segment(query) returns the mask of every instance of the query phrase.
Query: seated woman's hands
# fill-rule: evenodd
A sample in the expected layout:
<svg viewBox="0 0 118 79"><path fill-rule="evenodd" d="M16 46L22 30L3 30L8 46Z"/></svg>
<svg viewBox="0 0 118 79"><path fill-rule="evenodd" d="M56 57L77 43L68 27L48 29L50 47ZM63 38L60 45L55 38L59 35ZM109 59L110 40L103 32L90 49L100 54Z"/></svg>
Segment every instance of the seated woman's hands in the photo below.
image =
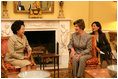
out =
<svg viewBox="0 0 118 79"><path fill-rule="evenodd" d="M76 54L76 61L78 62L81 56L81 54Z"/></svg>
<svg viewBox="0 0 118 79"><path fill-rule="evenodd" d="M76 54L75 50L72 48L71 49L71 58Z"/></svg>
<svg viewBox="0 0 118 79"><path fill-rule="evenodd" d="M28 59L29 57L28 56L24 56L24 59Z"/></svg>
<svg viewBox="0 0 118 79"><path fill-rule="evenodd" d="M28 56L24 56L25 59L28 59L31 55L32 50L28 50Z"/></svg>

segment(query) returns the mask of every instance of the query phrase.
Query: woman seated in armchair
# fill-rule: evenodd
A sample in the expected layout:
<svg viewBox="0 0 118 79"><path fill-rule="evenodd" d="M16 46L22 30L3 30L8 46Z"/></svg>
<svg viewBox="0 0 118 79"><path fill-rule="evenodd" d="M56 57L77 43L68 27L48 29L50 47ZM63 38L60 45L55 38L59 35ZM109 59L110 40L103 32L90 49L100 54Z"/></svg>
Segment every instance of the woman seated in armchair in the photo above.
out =
<svg viewBox="0 0 118 79"><path fill-rule="evenodd" d="M90 34L95 35L96 39L97 48L96 46L97 53L101 53L100 54L101 64L103 60L106 60L108 65L110 65L109 59L111 59L111 55L110 57L111 53L111 48L109 43L106 37L105 33L103 33L101 29L102 29L100 22L96 21L91 24L92 28L92 33ZM98 55L99 54L97 54L97 55Z"/></svg>
<svg viewBox="0 0 118 79"><path fill-rule="evenodd" d="M82 19L80 19L78 20L73 23L75 27L75 30L76 32L72 34L72 37L69 44L68 45L68 49L69 49L71 53L72 63L72 67L73 75L75 78L80 77L80 78L84 77L84 72L86 64L86 61L91 58L92 58L91 51L91 36L84 31L85 25L84 20Z"/></svg>
<svg viewBox="0 0 118 79"><path fill-rule="evenodd" d="M21 68L21 72L25 71L26 70L30 70L31 68L31 63L28 59L31 55L32 50L31 47L30 47L26 37L24 34L24 32L25 28L23 27L25 27L24 22L19 20L20 21L16 21L12 24L11 29L12 30L14 34L10 37L7 44L8 48L8 49L7 53L5 57L5 61L9 62L9 63L15 67L17 67ZM24 52L25 47L28 51L28 56L26 56L25 57Z"/></svg>

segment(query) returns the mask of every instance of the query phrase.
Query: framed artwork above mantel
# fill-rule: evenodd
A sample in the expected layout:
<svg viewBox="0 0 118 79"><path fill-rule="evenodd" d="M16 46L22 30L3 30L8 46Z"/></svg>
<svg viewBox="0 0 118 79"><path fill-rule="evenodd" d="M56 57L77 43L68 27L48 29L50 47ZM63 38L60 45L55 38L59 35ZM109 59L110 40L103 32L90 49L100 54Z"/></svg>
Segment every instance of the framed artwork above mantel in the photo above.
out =
<svg viewBox="0 0 118 79"><path fill-rule="evenodd" d="M14 12L17 13L29 13L31 8L35 8L37 6L35 5L39 5L42 12L43 13L54 13L54 1L14 1ZM39 4L34 4L36 3L34 2L39 2Z"/></svg>

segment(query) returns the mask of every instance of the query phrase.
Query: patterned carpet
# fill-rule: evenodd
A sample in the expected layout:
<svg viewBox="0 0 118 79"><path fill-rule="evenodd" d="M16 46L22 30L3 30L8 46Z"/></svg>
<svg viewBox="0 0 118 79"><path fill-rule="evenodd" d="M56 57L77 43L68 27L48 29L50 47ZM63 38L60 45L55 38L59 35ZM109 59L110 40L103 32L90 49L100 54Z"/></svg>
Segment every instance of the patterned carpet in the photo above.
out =
<svg viewBox="0 0 118 79"><path fill-rule="evenodd" d="M59 78L73 78L71 69L60 69L59 74ZM108 64L107 65L106 61L103 61L102 66L101 64L102 68L107 68ZM54 71L50 71L51 75L51 78L54 78ZM56 70L56 73L55 78L58 78L58 74ZM118 64L116 62L112 61L112 64Z"/></svg>
<svg viewBox="0 0 118 79"><path fill-rule="evenodd" d="M60 69L59 72L59 78L73 78L72 75L71 69ZM106 62L104 61L102 64L102 68L106 68L108 66ZM46 70L49 71L51 74L51 78L54 78L54 71L52 70ZM16 75L15 76L11 76L8 78L18 78L18 76ZM56 72L55 77L56 78L58 78L58 72L56 70L55 74ZM118 63L115 63L113 60L112 64L116 64ZM36 68L39 69L39 68L40 67Z"/></svg>
<svg viewBox="0 0 118 79"><path fill-rule="evenodd" d="M72 78L72 74L71 69L67 69L69 68L65 69L60 69L59 72L59 78ZM47 64L47 66L45 68L47 72L48 70L51 74L51 78L54 78L54 70L51 69L53 69L53 65L54 64ZM56 69L55 74L55 78L58 78L58 71ZM40 70L40 66L38 64L37 66L37 70ZM52 68L46 68L47 67L52 67ZM57 67L57 66L56 65L56 67Z"/></svg>
<svg viewBox="0 0 118 79"><path fill-rule="evenodd" d="M72 78L72 76L71 71L70 71L67 69L61 69L59 72L59 78ZM50 70L52 71L49 71L51 74L50 78L54 78L54 71ZM12 75L10 76L8 77L10 78L18 78L18 75ZM56 70L55 74L55 78L58 78L58 72ZM48 71L48 70L47 69L47 71Z"/></svg>
<svg viewBox="0 0 118 79"><path fill-rule="evenodd" d="M65 69L63 69L59 71L59 78L73 78L72 75L71 70ZM51 78L54 78L54 71L49 71L51 74ZM56 78L58 78L58 72L56 70L55 74L56 72L55 77Z"/></svg>

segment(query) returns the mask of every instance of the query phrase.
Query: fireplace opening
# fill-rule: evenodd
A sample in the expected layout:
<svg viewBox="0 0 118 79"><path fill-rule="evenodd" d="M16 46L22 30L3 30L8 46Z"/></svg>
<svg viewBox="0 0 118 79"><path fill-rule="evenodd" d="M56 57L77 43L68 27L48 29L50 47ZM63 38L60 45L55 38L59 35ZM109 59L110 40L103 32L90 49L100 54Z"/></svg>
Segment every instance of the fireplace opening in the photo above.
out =
<svg viewBox="0 0 118 79"><path fill-rule="evenodd" d="M29 43L32 48L37 48L38 47L43 48L43 47L50 53L55 53L55 31L26 31L25 34Z"/></svg>

